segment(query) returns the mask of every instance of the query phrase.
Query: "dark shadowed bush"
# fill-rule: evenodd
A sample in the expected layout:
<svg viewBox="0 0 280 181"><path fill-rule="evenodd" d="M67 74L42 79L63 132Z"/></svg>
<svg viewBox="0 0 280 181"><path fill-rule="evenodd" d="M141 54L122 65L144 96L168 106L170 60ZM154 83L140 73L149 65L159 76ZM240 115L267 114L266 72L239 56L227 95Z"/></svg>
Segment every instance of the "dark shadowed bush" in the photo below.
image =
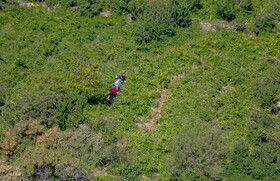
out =
<svg viewBox="0 0 280 181"><path fill-rule="evenodd" d="M146 44L152 41L152 40L161 41L167 36L174 36L176 31L175 27L186 27L190 25L191 18L190 17L190 12L199 6L199 0L184 1L186 0L174 0L162 1L158 0L149 2L140 19L139 23L139 27L136 33L137 40L136 38L137 43L142 44Z"/></svg>
<svg viewBox="0 0 280 181"><path fill-rule="evenodd" d="M139 176L142 174L143 170L143 168L141 168L141 165L132 163L127 165L126 165L121 169L121 173L124 178L128 180L141 180Z"/></svg>
<svg viewBox="0 0 280 181"><path fill-rule="evenodd" d="M235 4L234 0L222 0L217 3L217 15L221 17L221 18L225 20L230 21L234 20L236 17L236 11Z"/></svg>
<svg viewBox="0 0 280 181"><path fill-rule="evenodd" d="M161 41L163 40L165 36L170 36L174 35L175 32L173 24L171 15L168 10L169 10L168 4L166 2L156 1L151 1L147 6L143 14L139 23L139 27L136 33L137 40L136 38L137 43L141 44L145 44L151 42L152 40Z"/></svg>
<svg viewBox="0 0 280 181"><path fill-rule="evenodd" d="M279 83L277 81L273 81L269 80L271 81L266 81L262 82L258 88L256 95L256 97L260 99L262 108L271 108L272 104L275 104L277 100L276 101L276 97L278 92L279 87Z"/></svg>
<svg viewBox="0 0 280 181"><path fill-rule="evenodd" d="M246 13L247 14L251 14L253 10L253 4L252 0L243 0L239 3L242 3L240 4L242 12Z"/></svg>
<svg viewBox="0 0 280 181"><path fill-rule="evenodd" d="M268 11L261 11L256 17L253 24L253 31L258 34L261 31L271 31L275 26L275 17L274 17L272 12Z"/></svg>
<svg viewBox="0 0 280 181"><path fill-rule="evenodd" d="M3 118L13 124L22 120L28 120L30 119L39 120L41 125L42 124L49 128L55 125L59 125L63 129L70 127L74 125L78 125L84 121L83 112L83 108L86 103L86 98L75 93L71 93L63 94L51 91L43 91L41 92L33 93L29 95L24 96L20 99L18 101L16 105L12 102L8 102L3 108Z"/></svg>
<svg viewBox="0 0 280 181"><path fill-rule="evenodd" d="M240 141L235 145L230 157L230 163L225 163L224 168L225 169L224 173L225 175L224 177L227 181L233 175L238 175L238 177L248 180L254 180L252 179L263 180L273 180L279 178L280 172L279 173L280 168L279 164L280 160L280 153L279 146L274 143L270 142L262 142L257 145L255 149L250 152L248 143L244 141Z"/></svg>

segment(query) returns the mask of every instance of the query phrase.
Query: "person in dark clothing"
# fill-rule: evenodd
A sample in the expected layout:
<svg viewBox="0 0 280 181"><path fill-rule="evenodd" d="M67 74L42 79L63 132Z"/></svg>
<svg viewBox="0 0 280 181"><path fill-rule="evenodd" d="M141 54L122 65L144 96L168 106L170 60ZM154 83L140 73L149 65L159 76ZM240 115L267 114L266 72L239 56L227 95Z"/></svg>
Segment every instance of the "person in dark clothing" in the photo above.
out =
<svg viewBox="0 0 280 181"><path fill-rule="evenodd" d="M120 77L123 83L124 80L125 82L126 77L125 79L125 75L124 77L122 73L121 76L122 77Z"/></svg>
<svg viewBox="0 0 280 181"><path fill-rule="evenodd" d="M112 92L112 88L109 93L109 97L108 95L107 100L109 100L109 103L112 105L114 103L114 99L115 95L113 91Z"/></svg>

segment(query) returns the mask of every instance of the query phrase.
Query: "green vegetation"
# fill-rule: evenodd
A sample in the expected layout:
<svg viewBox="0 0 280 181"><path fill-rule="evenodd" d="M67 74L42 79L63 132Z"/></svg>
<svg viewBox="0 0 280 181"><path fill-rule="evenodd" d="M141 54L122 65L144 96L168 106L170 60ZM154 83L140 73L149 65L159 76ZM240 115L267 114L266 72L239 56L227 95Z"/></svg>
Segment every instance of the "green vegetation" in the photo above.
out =
<svg viewBox="0 0 280 181"><path fill-rule="evenodd" d="M276 1L246 0L241 1L177 0L156 1L134 0L106 0L58 1L54 0L36 1L29 7L17 1L6 0L0 2L0 158L0 179L9 180L114 180L118 179L135 180L156 179L169 180L275 180L280 177L280 136L279 132L280 124L279 111L280 57L279 6ZM127 77L111 107L104 103L105 93L114 79L113 75L122 73ZM235 28L226 28L213 31L205 30L201 24L202 20L211 24L216 22ZM166 94L160 109L160 117L153 122L149 119L154 116L153 108L159 106L157 99ZM99 14L107 9L113 13L107 17ZM127 21L132 16L132 22Z"/></svg>

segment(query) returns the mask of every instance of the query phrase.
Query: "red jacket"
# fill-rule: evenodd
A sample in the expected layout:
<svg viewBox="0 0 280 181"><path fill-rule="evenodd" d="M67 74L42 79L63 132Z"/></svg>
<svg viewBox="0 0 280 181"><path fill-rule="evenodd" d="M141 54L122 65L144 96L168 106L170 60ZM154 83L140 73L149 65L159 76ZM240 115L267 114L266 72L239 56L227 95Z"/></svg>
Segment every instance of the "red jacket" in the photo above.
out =
<svg viewBox="0 0 280 181"><path fill-rule="evenodd" d="M116 96L117 94L117 89L115 85L112 89L113 92Z"/></svg>

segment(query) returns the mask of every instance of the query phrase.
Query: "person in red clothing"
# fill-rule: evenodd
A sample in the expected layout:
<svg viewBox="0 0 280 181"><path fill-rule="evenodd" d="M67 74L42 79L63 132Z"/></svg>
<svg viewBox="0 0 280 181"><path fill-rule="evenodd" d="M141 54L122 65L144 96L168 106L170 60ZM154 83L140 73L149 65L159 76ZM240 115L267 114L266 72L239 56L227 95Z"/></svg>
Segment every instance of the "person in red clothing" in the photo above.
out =
<svg viewBox="0 0 280 181"><path fill-rule="evenodd" d="M116 96L117 94L117 88L113 83L112 85L112 91Z"/></svg>

